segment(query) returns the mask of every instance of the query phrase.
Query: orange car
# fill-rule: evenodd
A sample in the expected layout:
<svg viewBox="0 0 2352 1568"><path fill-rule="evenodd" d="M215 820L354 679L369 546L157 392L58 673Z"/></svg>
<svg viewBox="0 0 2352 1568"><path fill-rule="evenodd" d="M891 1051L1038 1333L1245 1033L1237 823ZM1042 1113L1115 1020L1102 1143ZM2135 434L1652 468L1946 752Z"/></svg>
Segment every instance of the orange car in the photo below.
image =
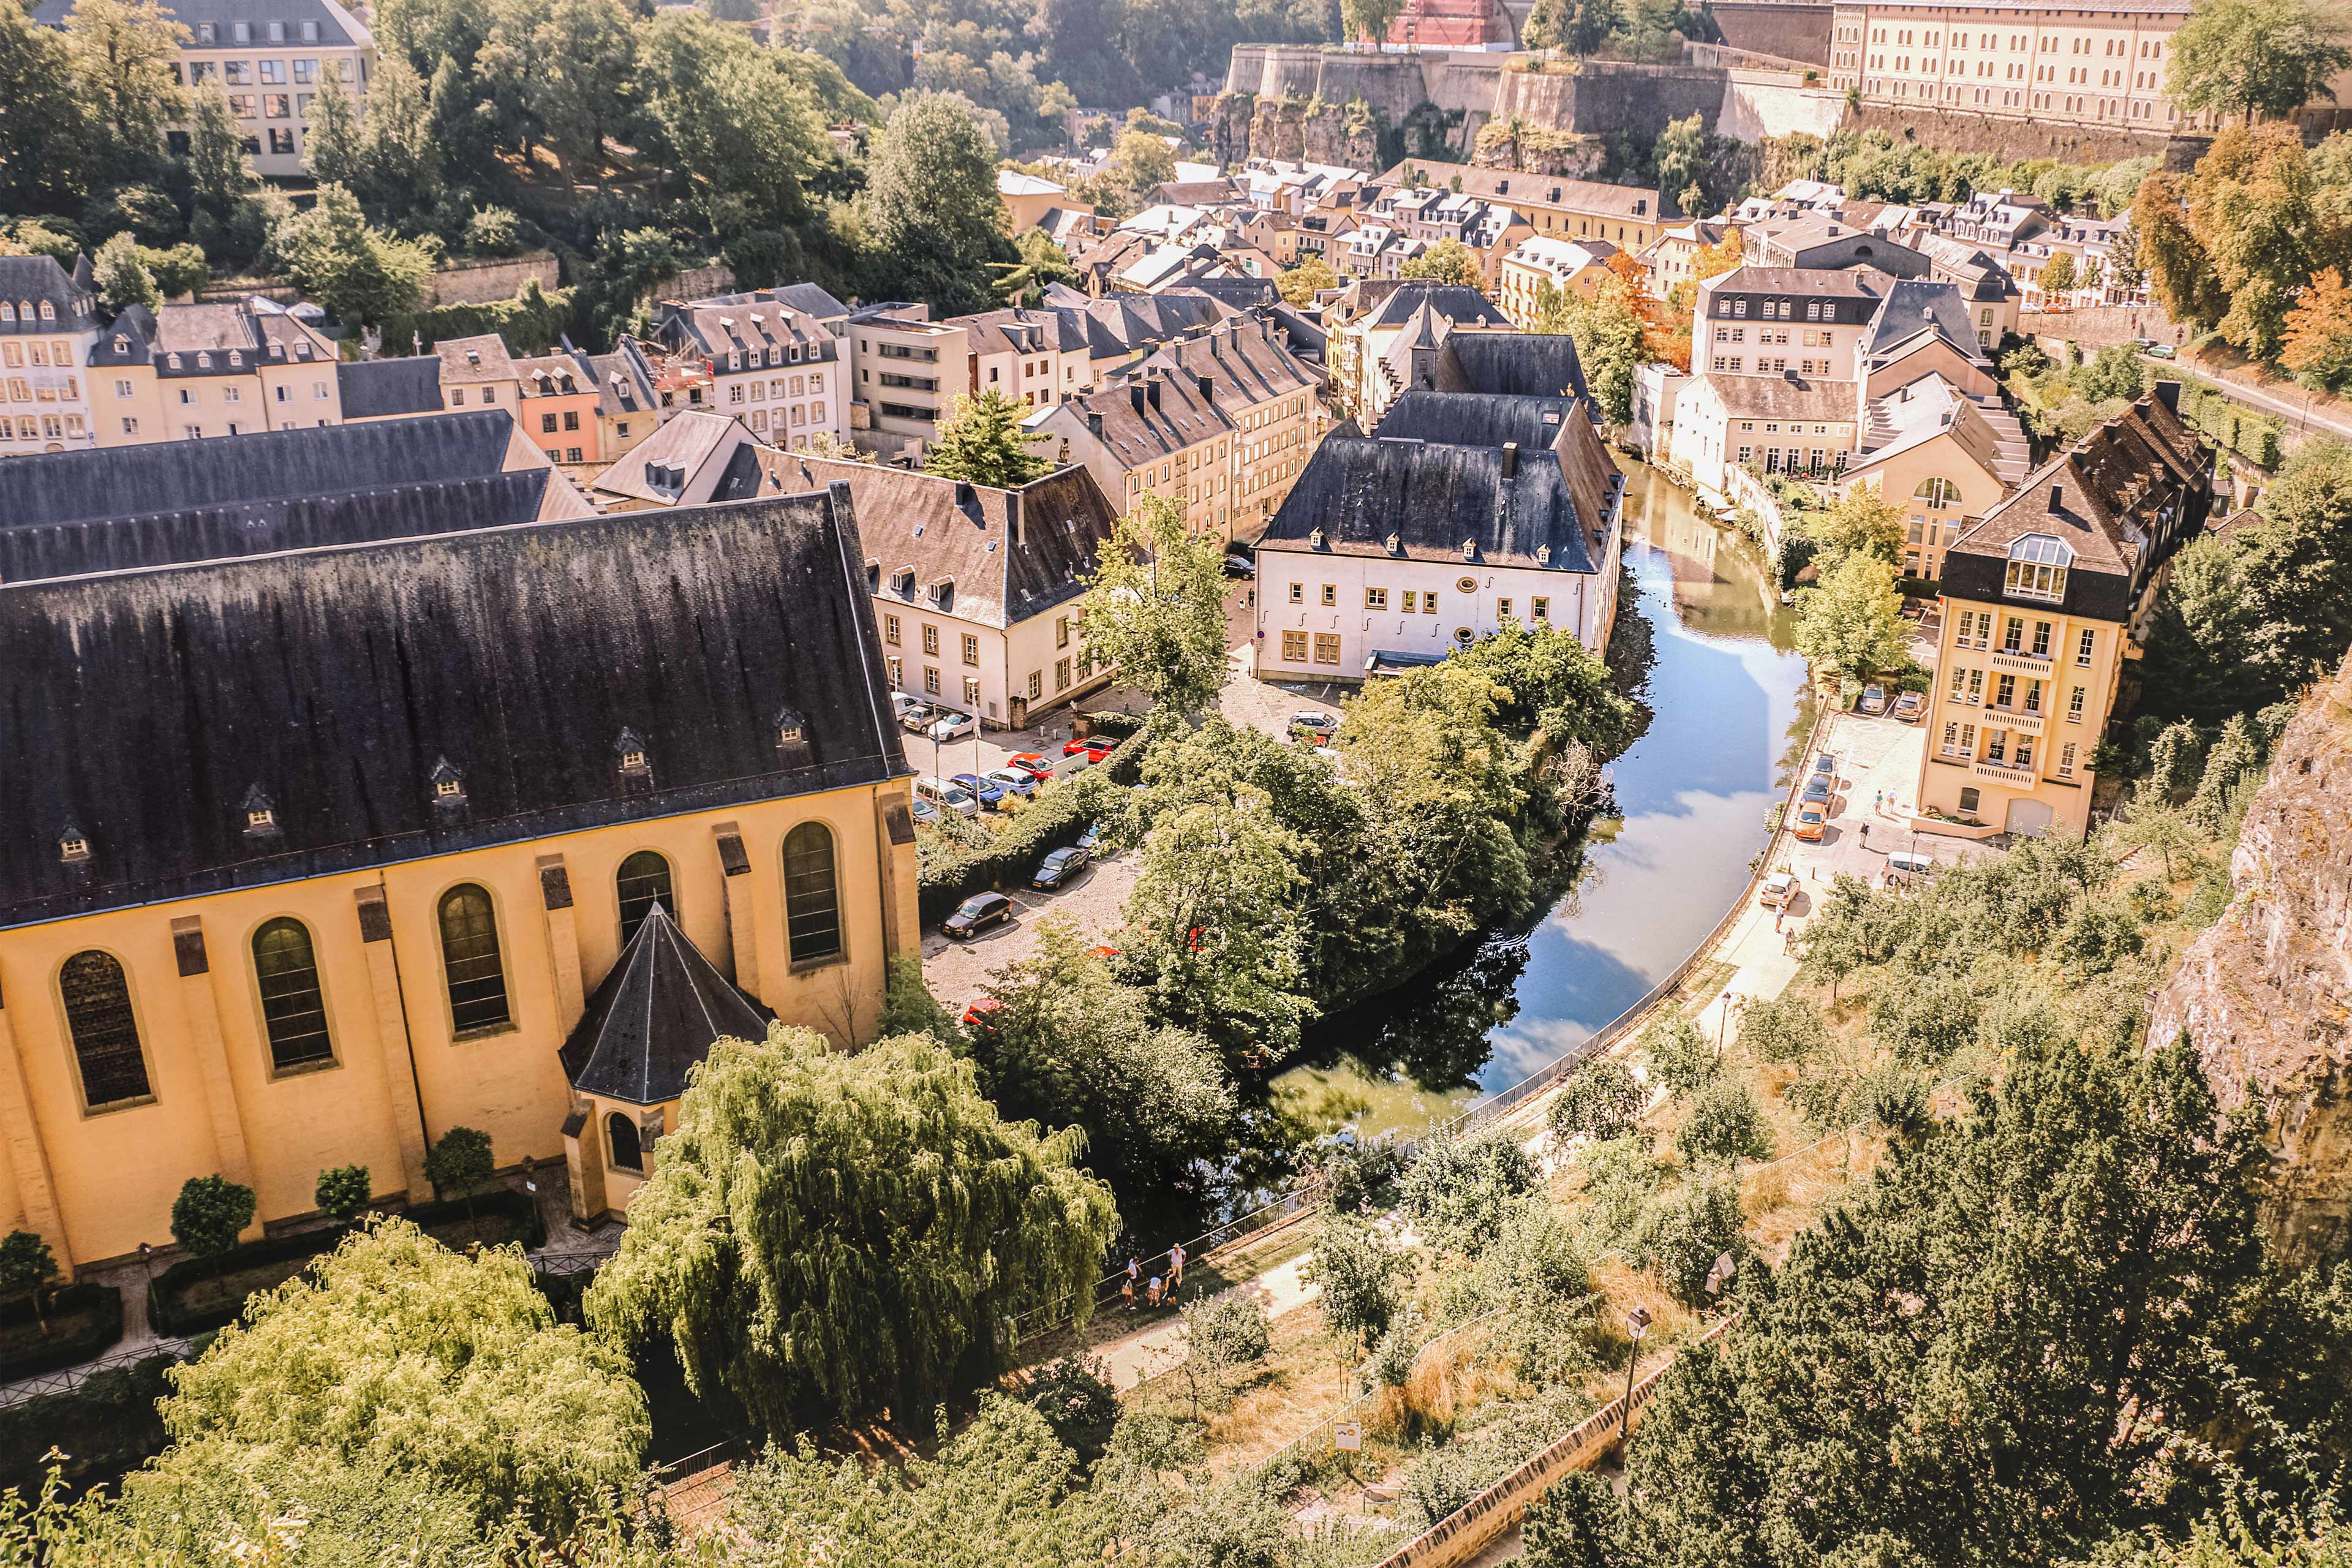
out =
<svg viewBox="0 0 2352 1568"><path fill-rule="evenodd" d="M1813 843L1822 839L1825 830L1825 816L1820 805L1807 804L1800 809L1792 832L1797 839Z"/></svg>

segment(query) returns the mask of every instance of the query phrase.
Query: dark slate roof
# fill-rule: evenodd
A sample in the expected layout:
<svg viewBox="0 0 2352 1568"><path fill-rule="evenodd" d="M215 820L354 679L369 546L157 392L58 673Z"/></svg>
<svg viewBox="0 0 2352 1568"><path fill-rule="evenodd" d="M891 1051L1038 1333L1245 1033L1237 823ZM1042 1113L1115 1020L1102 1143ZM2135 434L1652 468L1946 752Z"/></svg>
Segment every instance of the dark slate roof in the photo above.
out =
<svg viewBox="0 0 2352 1568"><path fill-rule="evenodd" d="M1473 539L1478 563L1537 569L1589 572L1598 570L1590 537L1602 526L1601 518L1583 519L1559 459L1548 451L1520 457L1516 478L1502 476L1503 452L1490 447L1333 435L1324 439L1268 527L1258 549L1381 556L1391 554L1386 541L1394 535L1405 558L1465 562L1463 542ZM1311 538L1318 529L1324 536L1320 547Z"/></svg>
<svg viewBox="0 0 2352 1568"><path fill-rule="evenodd" d="M659 1105L682 1096L689 1073L719 1038L764 1039L770 1015L722 976L657 904L646 914L614 967L588 1000L583 1016L560 1050L571 1086L578 1091L643 1106Z"/></svg>
<svg viewBox="0 0 2352 1568"><path fill-rule="evenodd" d="M1423 304L1454 323L1505 328L1511 325L1503 310L1476 288L1408 280L1402 282L1380 303L1367 325L1375 329L1404 326Z"/></svg>
<svg viewBox="0 0 2352 1568"><path fill-rule="evenodd" d="M0 584L494 527L584 514L588 505L535 449L516 440L507 414L488 411L353 426L310 427L218 439L0 458Z"/></svg>
<svg viewBox="0 0 2352 1568"><path fill-rule="evenodd" d="M905 773L847 490L611 516L0 588L0 926L289 880L619 823L884 781ZM625 790L612 748L624 728L644 739L655 787ZM280 834L249 838L238 803L257 784L274 801ZM437 800L429 779L445 759L463 783L459 804ZM89 861L62 864L58 839L68 823L89 840ZM780 747L778 715L797 715L803 739Z"/></svg>
<svg viewBox="0 0 2352 1568"><path fill-rule="evenodd" d="M853 496L877 596L922 607L931 584L945 579L954 584L950 614L962 620L1008 627L1081 596L1102 544L1111 537L1117 511L1086 467L1071 463L1015 490L964 485L953 479L884 466L832 460L761 448L768 491L793 493L845 482ZM896 589L893 579L911 565L915 582L905 595Z"/></svg>
<svg viewBox="0 0 2352 1568"><path fill-rule="evenodd" d="M1142 362L1142 366L1192 378L1197 388L1202 376L1208 379L1211 398L1236 424L1242 414L1269 401L1320 387L1324 378L1312 367L1276 340L1270 321L1237 317L1223 326L1160 346Z"/></svg>
<svg viewBox="0 0 2352 1568"><path fill-rule="evenodd" d="M0 321L0 335L37 335L95 331L100 325L91 264L88 256L79 256L70 273L49 256L0 256L0 300L16 307L12 320ZM37 309L45 301L53 308L54 320L42 321ZM28 303L33 308L29 317L23 312Z"/></svg>
<svg viewBox="0 0 2352 1568"><path fill-rule="evenodd" d="M1274 306L1281 301L1278 289L1272 279L1242 277L1197 279L1187 287L1221 301L1234 310L1251 310Z"/></svg>
<svg viewBox="0 0 2352 1568"><path fill-rule="evenodd" d="M1979 343L1966 302L1954 284L1919 279L1896 281L1887 292L1863 337L1858 352L1867 357L1889 353L1911 340L1925 335L1942 336L1965 358L1984 363L1989 357Z"/></svg>
<svg viewBox="0 0 2352 1568"><path fill-rule="evenodd" d="M164 6L173 20L188 28L190 38L187 47L220 48L261 47L299 47L301 41L299 22L314 20L320 24L320 43L343 46L368 39L370 36L348 11L329 0L274 0L263 6L238 0L172 0ZM33 12L35 22L62 27L72 0L41 0ZM254 39L249 45L232 44L231 24L238 20L253 23ZM266 22L287 22L289 37L282 45L266 45ZM218 31L215 43L202 45L194 42L199 24L213 23Z"/></svg>
<svg viewBox="0 0 2352 1568"><path fill-rule="evenodd" d="M764 291L772 298L793 309L823 321L836 321L846 317L849 308L819 286L809 282L778 286Z"/></svg>
<svg viewBox="0 0 2352 1568"><path fill-rule="evenodd" d="M439 377L441 363L438 355L424 355L337 364L338 391L343 417L348 421L405 416L433 412L444 407Z"/></svg>
<svg viewBox="0 0 2352 1568"><path fill-rule="evenodd" d="M1551 448L1563 436L1568 419L1579 413L1574 398L1459 395L1412 388L1400 395L1377 426L1376 435L1386 437L1402 437L1451 444L1499 447L1511 441L1528 453Z"/></svg>
<svg viewBox="0 0 2352 1568"><path fill-rule="evenodd" d="M1566 334L1480 331L1452 334L1439 356L1436 391L1452 394L1468 393L1544 397L1568 395L1590 402L1590 393L1572 337Z"/></svg>

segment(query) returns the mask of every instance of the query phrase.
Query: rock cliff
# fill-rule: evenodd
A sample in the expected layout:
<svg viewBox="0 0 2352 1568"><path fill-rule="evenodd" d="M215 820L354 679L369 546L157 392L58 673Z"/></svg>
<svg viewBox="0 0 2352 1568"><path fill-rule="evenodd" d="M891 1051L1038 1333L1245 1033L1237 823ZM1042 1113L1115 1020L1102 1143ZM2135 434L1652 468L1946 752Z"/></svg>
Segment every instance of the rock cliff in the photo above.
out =
<svg viewBox="0 0 2352 1568"><path fill-rule="evenodd" d="M2352 1235L2352 661L2311 696L2282 738L2265 782L2249 810L2231 868L2235 896L2221 918L2195 942L2151 1007L2150 1043L2168 1041L2187 1031L2223 1105L2233 1108L2254 1095L2265 1115L2272 1163L2273 1230L2284 1249L2300 1258L2341 1255Z"/></svg>

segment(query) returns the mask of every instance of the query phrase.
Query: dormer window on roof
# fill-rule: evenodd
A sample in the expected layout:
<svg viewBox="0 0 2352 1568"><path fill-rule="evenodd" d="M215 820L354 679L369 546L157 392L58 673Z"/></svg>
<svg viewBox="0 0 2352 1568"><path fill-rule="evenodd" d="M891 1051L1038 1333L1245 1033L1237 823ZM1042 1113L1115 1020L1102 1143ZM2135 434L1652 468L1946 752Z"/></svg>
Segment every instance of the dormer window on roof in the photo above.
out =
<svg viewBox="0 0 2352 1568"><path fill-rule="evenodd" d="M249 837L273 836L278 831L272 800L257 783L250 787L241 805L246 818L245 834Z"/></svg>
<svg viewBox="0 0 2352 1568"><path fill-rule="evenodd" d="M2053 536L2040 533L2021 536L2009 546L2004 584L2005 596L2055 602L2064 599L2067 574L2075 554L2071 546Z"/></svg>
<svg viewBox="0 0 2352 1568"><path fill-rule="evenodd" d="M197 356L198 369L207 369L211 367L211 354L207 352L200 352Z"/></svg>
<svg viewBox="0 0 2352 1568"><path fill-rule="evenodd" d="M428 777L436 801L462 801L465 796L462 775L445 756L437 760Z"/></svg>
<svg viewBox="0 0 2352 1568"><path fill-rule="evenodd" d="M240 351L230 351L228 357L228 363L232 367L242 366L242 355Z"/></svg>
<svg viewBox="0 0 2352 1568"><path fill-rule="evenodd" d="M614 747L620 772L625 775L641 775L650 772L646 742L631 728L625 727L615 741Z"/></svg>
<svg viewBox="0 0 2352 1568"><path fill-rule="evenodd" d="M1318 528L1310 531L1308 538L1311 549L1320 549L1325 546L1326 537L1324 531Z"/></svg>
<svg viewBox="0 0 2352 1568"><path fill-rule="evenodd" d="M69 864L87 862L90 858L90 847L87 837L77 827L69 824L60 830L58 840L60 862Z"/></svg>
<svg viewBox="0 0 2352 1568"><path fill-rule="evenodd" d="M779 709L773 720L779 747L786 747L803 743L805 733L804 717L793 708L787 706Z"/></svg>
<svg viewBox="0 0 2352 1568"><path fill-rule="evenodd" d="M1538 545L1535 554L1538 565L1548 565L1552 553L1551 549L1549 545Z"/></svg>

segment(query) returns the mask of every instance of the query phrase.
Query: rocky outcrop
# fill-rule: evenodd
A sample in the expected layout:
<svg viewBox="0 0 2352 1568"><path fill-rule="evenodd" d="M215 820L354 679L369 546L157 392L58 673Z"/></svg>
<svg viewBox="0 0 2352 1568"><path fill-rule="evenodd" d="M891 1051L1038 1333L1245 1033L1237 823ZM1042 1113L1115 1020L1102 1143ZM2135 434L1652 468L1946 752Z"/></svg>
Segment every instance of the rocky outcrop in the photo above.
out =
<svg viewBox="0 0 2352 1568"><path fill-rule="evenodd" d="M2225 1108L2257 1100L2269 1131L2273 1228L2284 1251L2299 1258L2342 1255L2352 1237L2352 662L2307 700L2280 742L2266 781L2248 811L2231 868L2235 896L2221 919L2197 940L2151 1007L2150 1044L2171 1041L2186 1031Z"/></svg>

